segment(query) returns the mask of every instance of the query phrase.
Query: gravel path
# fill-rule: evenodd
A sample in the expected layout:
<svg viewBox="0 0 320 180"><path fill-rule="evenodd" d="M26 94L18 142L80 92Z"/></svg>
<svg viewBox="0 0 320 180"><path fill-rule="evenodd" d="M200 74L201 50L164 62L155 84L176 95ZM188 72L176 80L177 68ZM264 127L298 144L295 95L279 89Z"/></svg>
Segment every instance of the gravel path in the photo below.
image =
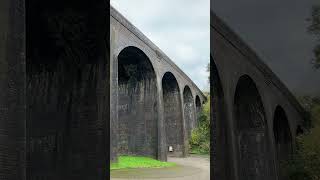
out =
<svg viewBox="0 0 320 180"><path fill-rule="evenodd" d="M192 155L186 158L175 158L169 157L167 161L174 162L178 165L177 166L168 168L161 168L139 169L113 170L111 173L111 180L153 180L157 179L164 180L210 180L210 161L209 157Z"/></svg>

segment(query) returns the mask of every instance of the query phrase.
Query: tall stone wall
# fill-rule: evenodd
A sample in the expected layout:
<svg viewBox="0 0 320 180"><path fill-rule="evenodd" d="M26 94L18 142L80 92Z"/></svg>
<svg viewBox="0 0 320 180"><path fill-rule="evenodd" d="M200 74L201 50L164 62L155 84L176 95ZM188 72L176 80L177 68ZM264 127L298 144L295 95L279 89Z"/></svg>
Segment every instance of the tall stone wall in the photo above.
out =
<svg viewBox="0 0 320 180"><path fill-rule="evenodd" d="M141 51L133 47L128 47L121 52L118 57L118 116L119 120L118 133L118 154L143 155L157 158L158 124L158 110L156 77L153 68L148 59Z"/></svg>
<svg viewBox="0 0 320 180"><path fill-rule="evenodd" d="M24 0L2 0L0 3L0 93L0 172L0 178L6 180L26 180L26 153L26 138L25 134L26 118L25 93L25 80L26 76L25 67L25 24L24 20L25 16L25 7Z"/></svg>
<svg viewBox="0 0 320 180"><path fill-rule="evenodd" d="M191 132L193 128L194 129L196 125L196 118L197 118L195 114L194 99L191 92L190 88L187 85L184 89L183 93L184 105L184 114L185 122L187 130L188 138L192 137L191 136Z"/></svg>
<svg viewBox="0 0 320 180"><path fill-rule="evenodd" d="M28 143L27 154L28 161L27 176L29 180L42 179L104 179L106 175L107 149L106 139L108 134L107 123L108 94L107 73L108 69L107 48L109 42L105 39L108 35L108 25L105 13L106 4L102 1L93 4L88 1L61 1L29 1L27 5L26 31L27 39L27 58L26 62L27 77L26 82L27 94L27 139Z"/></svg>
<svg viewBox="0 0 320 180"><path fill-rule="evenodd" d="M235 119L236 123L235 132L236 137L238 146L236 147L239 154L238 156L239 160L238 160L240 169L239 170L240 180L251 179L257 180L262 179L266 180L275 178L275 173L273 163L273 157L270 153L270 145L271 143L268 137L268 128L265 115L265 112L261 98L257 89L253 81L247 75L240 77L237 87L235 97L234 107L235 111Z"/></svg>
<svg viewBox="0 0 320 180"><path fill-rule="evenodd" d="M178 156L182 156L184 151L184 144L183 140L184 134L183 136L184 131L183 126L183 120L181 106L180 91L176 80L172 74L168 73L163 77L162 84L163 90L164 112L164 119L166 136L166 140L167 148L170 146L174 147L172 152L168 152L169 154L167 155Z"/></svg>
<svg viewBox="0 0 320 180"><path fill-rule="evenodd" d="M60 0L46 1L2 0L0 4L0 134L0 173L1 179L9 180L40 179L105 179L108 159L107 149L109 98L109 75L108 71L109 35L108 22L109 18L105 13L110 6L103 1L99 1L94 4L88 1L64 1Z"/></svg>

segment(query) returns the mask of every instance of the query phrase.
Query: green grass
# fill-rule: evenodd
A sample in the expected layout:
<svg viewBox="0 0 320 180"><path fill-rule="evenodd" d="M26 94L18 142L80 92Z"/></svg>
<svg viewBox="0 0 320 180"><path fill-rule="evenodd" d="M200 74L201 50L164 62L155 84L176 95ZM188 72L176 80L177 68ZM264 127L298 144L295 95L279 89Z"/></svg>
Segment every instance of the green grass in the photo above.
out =
<svg viewBox="0 0 320 180"><path fill-rule="evenodd" d="M111 163L110 166L110 170L122 169L135 168L151 168L170 167L174 166L177 164L170 162L164 162L153 159L152 158L135 156L120 156L117 163Z"/></svg>

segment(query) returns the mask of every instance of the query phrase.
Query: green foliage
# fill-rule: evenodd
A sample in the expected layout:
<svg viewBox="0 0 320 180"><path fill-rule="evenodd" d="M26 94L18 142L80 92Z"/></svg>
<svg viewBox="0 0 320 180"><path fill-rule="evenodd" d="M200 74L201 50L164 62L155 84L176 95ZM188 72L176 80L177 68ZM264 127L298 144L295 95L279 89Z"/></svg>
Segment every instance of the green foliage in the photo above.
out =
<svg viewBox="0 0 320 180"><path fill-rule="evenodd" d="M311 16L308 20L310 22L310 26L308 27L308 31L315 36L317 41L318 41L318 45L316 45L316 46L313 51L314 51L314 55L315 57L313 61L314 67L318 69L319 67L320 69L320 5L316 5L312 7Z"/></svg>
<svg viewBox="0 0 320 180"><path fill-rule="evenodd" d="M193 130L191 134L191 137L189 142L190 148L191 153L202 154L209 154L210 150L210 95L208 94L206 94L207 100L203 107L199 117L198 127Z"/></svg>
<svg viewBox="0 0 320 180"><path fill-rule="evenodd" d="M307 114L308 119L306 119L307 122L305 123L306 127L306 128L310 128L315 126L316 125L320 123L318 119L319 119L319 115L317 112L320 106L320 97L315 97L305 96L301 96L303 97L298 97L298 99L300 103L307 112L308 116Z"/></svg>
<svg viewBox="0 0 320 180"><path fill-rule="evenodd" d="M110 166L110 170L120 169L135 168L152 168L167 167L171 167L176 165L175 163L169 162L164 162L153 159L152 158L135 156L120 156L117 163L111 163Z"/></svg>
<svg viewBox="0 0 320 180"><path fill-rule="evenodd" d="M310 130L304 134L299 136L296 140L297 144L297 148L294 154L290 160L286 162L283 162L283 168L282 172L289 177L290 180L320 180L320 103L319 98L304 98L303 104L310 113L313 126Z"/></svg>

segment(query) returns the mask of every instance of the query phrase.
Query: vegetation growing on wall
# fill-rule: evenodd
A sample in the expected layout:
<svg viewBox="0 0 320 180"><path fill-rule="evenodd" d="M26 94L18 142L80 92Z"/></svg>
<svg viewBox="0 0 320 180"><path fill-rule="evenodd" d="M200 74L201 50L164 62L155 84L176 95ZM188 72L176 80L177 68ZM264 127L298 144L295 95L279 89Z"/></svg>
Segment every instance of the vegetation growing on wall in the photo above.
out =
<svg viewBox="0 0 320 180"><path fill-rule="evenodd" d="M303 97L298 99L302 102L301 103L310 114L312 124L312 128L307 132L302 135L298 136L296 140L297 144L297 147L294 154L290 160L286 162L283 162L283 166L282 173L288 176L289 180L320 180L320 98Z"/></svg>
<svg viewBox="0 0 320 180"><path fill-rule="evenodd" d="M191 153L200 154L209 154L210 150L210 97L209 93L205 93L207 100L205 104L204 104L199 116L199 122L198 127L197 127L192 131L191 136L189 143L190 147L190 151Z"/></svg>

